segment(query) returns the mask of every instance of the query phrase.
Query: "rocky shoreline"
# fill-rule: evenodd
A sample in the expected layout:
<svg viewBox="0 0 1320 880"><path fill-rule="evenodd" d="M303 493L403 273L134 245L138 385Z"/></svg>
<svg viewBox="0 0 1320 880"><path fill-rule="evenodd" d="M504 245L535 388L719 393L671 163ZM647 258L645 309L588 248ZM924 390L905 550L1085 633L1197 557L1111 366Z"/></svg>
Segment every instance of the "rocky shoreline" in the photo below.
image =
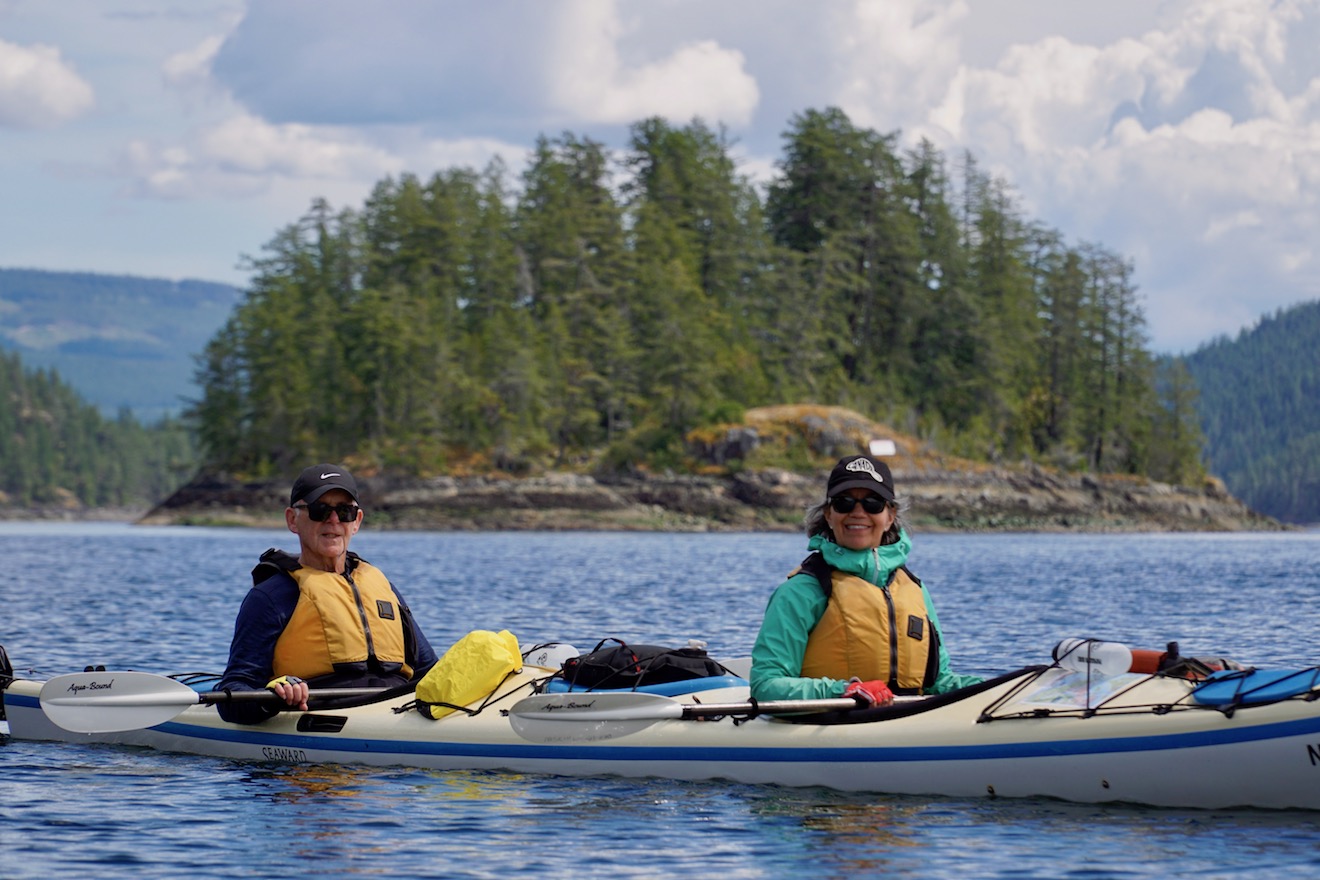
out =
<svg viewBox="0 0 1320 880"><path fill-rule="evenodd" d="M826 473L804 475L774 468L723 475L642 475L612 478L562 472L523 478L492 476L405 478L383 475L359 476L362 498L372 528L429 530L792 531L800 530L805 510L819 500ZM1125 476L1059 475L1038 468L953 470L893 461L893 470L910 528L925 531L1026 531L1130 532L1143 531L1278 531L1287 527L1246 507L1212 479L1200 491ZM144 524L280 526L288 489L286 483L250 483L218 474L197 478L137 521Z"/></svg>
<svg viewBox="0 0 1320 880"><path fill-rule="evenodd" d="M418 530L799 531L807 508L819 503L829 469L839 457L866 449L873 440L884 437L907 526L918 531L1074 531L1078 532L1275 531L1291 528L1248 508L1212 477L1198 487L1171 486L1140 477L1059 472L1033 464L994 466L946 455L926 443L844 408L803 404L751 409L740 422L696 430L685 438L691 473L652 473L639 469L629 474L540 470L529 463L527 476L514 476L499 472L420 477L381 473L346 461L354 470L370 528ZM223 473L200 474L158 506L130 520L145 524L283 527L289 479L254 482ZM62 508L30 513L36 519L114 519L105 512ZM811 465L776 466L788 462L810 461Z"/></svg>

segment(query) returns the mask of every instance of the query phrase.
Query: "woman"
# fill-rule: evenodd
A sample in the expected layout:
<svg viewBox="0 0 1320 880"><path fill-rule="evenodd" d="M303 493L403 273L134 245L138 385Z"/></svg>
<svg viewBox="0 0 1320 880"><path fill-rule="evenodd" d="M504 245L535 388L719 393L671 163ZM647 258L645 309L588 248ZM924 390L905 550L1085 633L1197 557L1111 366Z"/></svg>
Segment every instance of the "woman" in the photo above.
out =
<svg viewBox="0 0 1320 880"><path fill-rule="evenodd" d="M751 694L757 700L794 700L854 696L874 706L892 703L893 693L941 693L981 682L982 678L952 673L933 604L925 587L904 567L912 544L901 523L890 469L884 462L863 454L842 458L830 472L825 501L807 514L810 555L772 594L752 653Z"/></svg>

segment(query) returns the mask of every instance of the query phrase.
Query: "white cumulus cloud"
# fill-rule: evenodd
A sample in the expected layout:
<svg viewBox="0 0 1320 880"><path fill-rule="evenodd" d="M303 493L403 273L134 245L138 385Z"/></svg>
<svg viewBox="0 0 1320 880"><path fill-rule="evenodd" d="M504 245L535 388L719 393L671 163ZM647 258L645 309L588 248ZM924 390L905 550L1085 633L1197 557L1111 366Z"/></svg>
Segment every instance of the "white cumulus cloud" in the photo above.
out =
<svg viewBox="0 0 1320 880"><path fill-rule="evenodd" d="M296 179L306 181L373 181L404 170L399 158L367 142L353 132L294 124L273 125L252 116L239 114L209 128L194 133L186 142L162 146L139 140L130 144L123 157L122 170L134 180L137 194L165 198L197 198L207 196L237 196L265 192L278 179Z"/></svg>
<svg viewBox="0 0 1320 880"><path fill-rule="evenodd" d="M163 73L166 83L175 88L186 88L196 85L210 87L212 78L212 64L225 39L225 35L210 35L195 47L170 56L163 65Z"/></svg>
<svg viewBox="0 0 1320 880"><path fill-rule="evenodd" d="M828 19L831 64L838 68L839 91L834 101L857 123L886 132L924 117L931 107L942 102L959 70L957 31L968 10L962 0L949 3L932 3L921 0L857 0L846 12L835 9Z"/></svg>
<svg viewBox="0 0 1320 880"><path fill-rule="evenodd" d="M739 125L749 121L759 99L757 83L747 70L744 55L711 39L697 40L680 46L656 60L630 64L621 57L618 47L623 28L615 4L586 1L567 5L548 39L553 47L547 68L551 100L570 116L582 122L629 123L654 115L684 121L693 117Z"/></svg>
<svg viewBox="0 0 1320 880"><path fill-rule="evenodd" d="M58 49L44 45L21 46L0 39L0 126L27 129L50 128L77 117L94 105L94 94L90 85L70 66L64 61Z"/></svg>

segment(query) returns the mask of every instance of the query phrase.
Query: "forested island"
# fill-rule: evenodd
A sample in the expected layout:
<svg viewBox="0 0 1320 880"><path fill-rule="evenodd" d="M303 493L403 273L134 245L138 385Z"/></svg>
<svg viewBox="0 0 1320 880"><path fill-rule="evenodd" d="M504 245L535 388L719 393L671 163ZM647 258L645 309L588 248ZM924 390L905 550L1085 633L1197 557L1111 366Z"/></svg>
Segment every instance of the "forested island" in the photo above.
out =
<svg viewBox="0 0 1320 880"><path fill-rule="evenodd" d="M252 286L201 360L202 399L192 411L206 469L260 479L320 459L420 477L486 472L691 470L690 436L738 422L747 408L793 403L846 406L951 454L988 462L1032 460L1067 471L1115 472L1192 485L1203 477L1190 382L1177 362L1157 377L1129 261L1097 245L1069 245L1062 234L1024 216L1006 183L981 172L969 154L952 163L929 143L905 152L895 136L856 126L838 109L796 115L785 132L783 156L764 196L738 169L727 138L698 121L680 128L656 118L637 123L617 166L601 144L569 134L539 140L527 168L515 182L502 164L381 180L362 208L335 211L324 203L276 234L253 264Z"/></svg>

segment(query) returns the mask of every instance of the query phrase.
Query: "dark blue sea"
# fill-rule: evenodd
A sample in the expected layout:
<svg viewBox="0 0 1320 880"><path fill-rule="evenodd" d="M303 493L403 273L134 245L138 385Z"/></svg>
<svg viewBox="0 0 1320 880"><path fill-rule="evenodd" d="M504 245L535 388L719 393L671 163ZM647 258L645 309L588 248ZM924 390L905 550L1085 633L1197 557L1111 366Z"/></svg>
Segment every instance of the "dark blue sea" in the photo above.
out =
<svg viewBox="0 0 1320 880"><path fill-rule="evenodd" d="M1320 877L1320 813L1168 810L1125 806L849 794L733 784L550 778L500 773L251 764L117 748L0 741L0 874L1 878L464 877L686 877L763 878L886 876L932 878ZM1177 639L1185 655L1224 656L1263 667L1320 663L1320 532L1279 534L1085 535L916 535L911 568L931 587L957 671L990 674L1048 660L1051 647L1065 636L1091 636L1153 649ZM559 640L588 650L606 636L656 645L703 639L719 658L749 655L768 593L806 552L802 536L774 534L426 533L373 532L368 524L352 545L400 586L438 652L472 629L509 629L523 642ZM258 554L272 546L297 549L288 532L116 525L0 523L0 557L5 563L0 639L19 671L43 678L96 664L158 672L217 671L223 667L234 617Z"/></svg>

